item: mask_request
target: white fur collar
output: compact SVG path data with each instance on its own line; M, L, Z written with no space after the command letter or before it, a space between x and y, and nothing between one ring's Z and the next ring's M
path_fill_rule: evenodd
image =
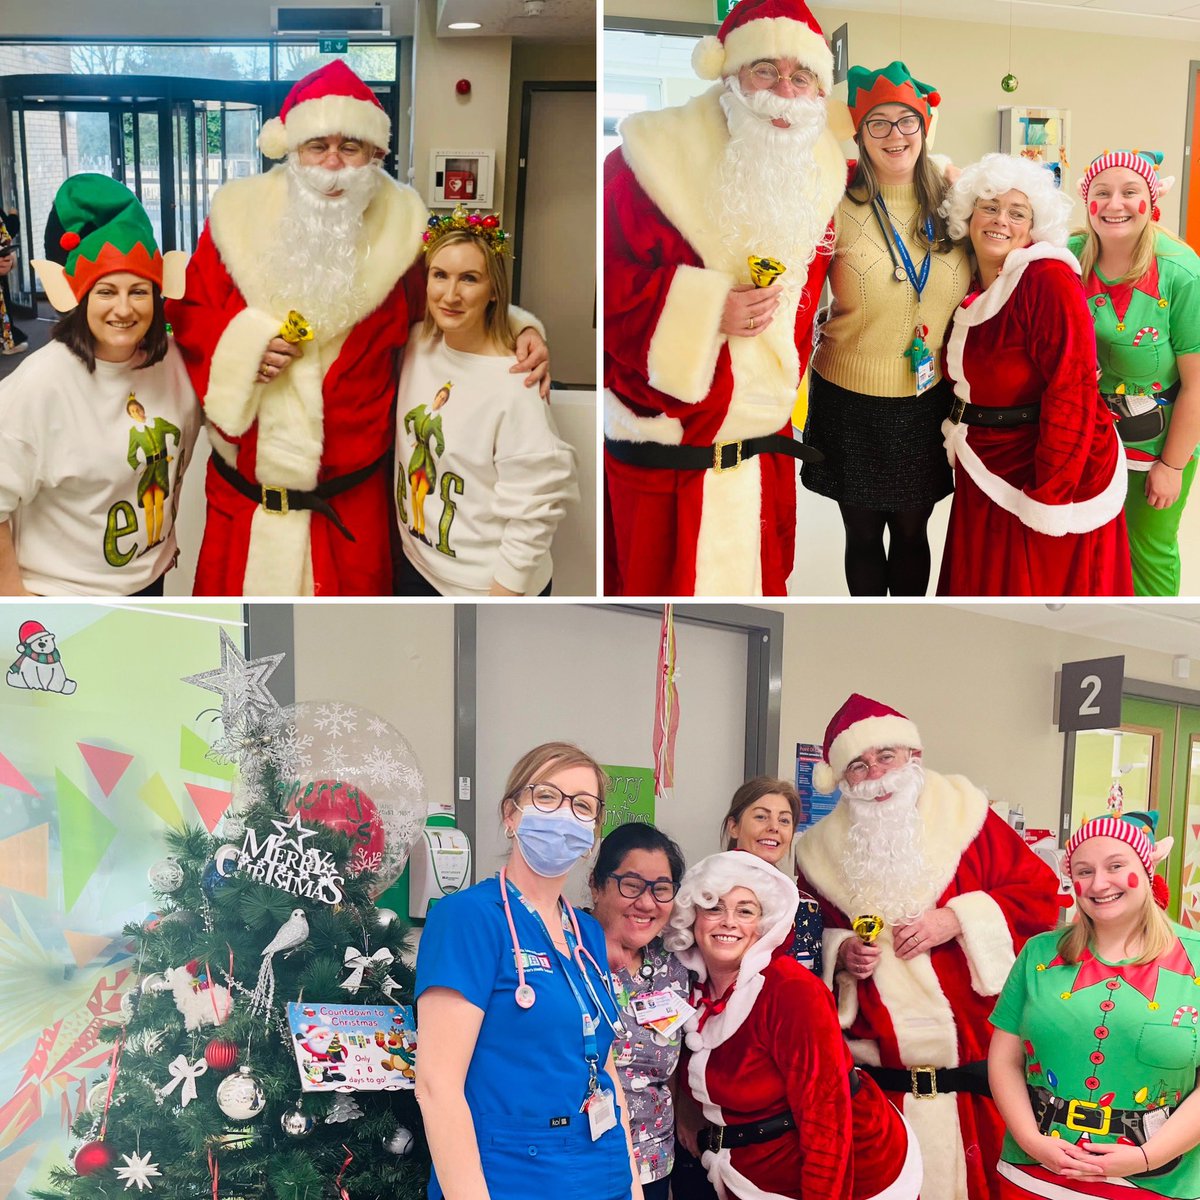
M242 295L250 306L270 313L269 287L263 278L259 252L264 232L276 225L287 201L287 166L280 164L265 174L228 182L214 195L208 226L216 249ZM364 215L364 230L372 251L361 263L355 322L377 309L418 256L429 212L415 191L385 176Z
M916 806L924 824L924 849L926 868L938 898L953 879L962 855L982 829L988 810L987 798L970 781L961 776L944 776L926 769L925 785ZM796 842L796 864L810 884L848 916L859 915L849 911L855 900L842 871L851 823L850 805L842 798L833 811L801 836Z
M1041 260L1054 260L1063 262L1070 266L1076 275L1080 274L1080 265L1068 249L1043 242L1034 242L1028 246L1009 252L996 280L968 307L959 306L954 315L954 324L971 327L979 325L997 315L1007 303L1029 264Z
M719 101L725 85L719 84L683 105L631 115L621 124L622 152L639 184L671 224L684 235L708 268L727 271L739 280L748 281L746 260L724 244L715 222L709 217L706 205L718 176L722 154L729 139L728 125ZM813 149L814 170L819 170L822 184L818 212L828 223L845 191L846 162L836 137L826 129Z

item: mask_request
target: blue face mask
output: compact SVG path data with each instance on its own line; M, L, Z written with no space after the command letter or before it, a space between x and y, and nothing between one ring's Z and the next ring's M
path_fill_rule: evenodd
M594 843L594 828L590 825L584 825L573 816L542 812L532 808L524 809L515 830L515 836L526 864L539 876L553 878L566 874L572 866L590 850Z

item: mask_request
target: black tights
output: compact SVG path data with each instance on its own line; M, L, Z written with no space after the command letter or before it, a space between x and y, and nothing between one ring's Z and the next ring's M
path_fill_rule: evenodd
M887 512L839 504L846 535L844 570L850 594L854 596L925 596L932 564L926 528L933 509L933 505ZM888 547L883 546L885 529L889 535Z

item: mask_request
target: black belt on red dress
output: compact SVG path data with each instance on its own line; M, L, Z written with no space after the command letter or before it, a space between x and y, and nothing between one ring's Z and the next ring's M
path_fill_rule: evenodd
M936 1068L925 1066L906 1068L888 1068L870 1065L858 1064L858 1069L871 1077L886 1091L905 1092L919 1098L929 1098L945 1093L962 1092L990 1096L986 1061L979 1061L952 1068Z
M605 439L605 450L616 460L627 465L647 468L681 470L698 470L713 469L719 473L734 469L753 456L771 453L785 454L804 462L815 463L824 461L821 451L780 433L752 438L720 442L707 446L684 445Z
M987 427L1000 427L1036 423L1040 414L1040 401L1021 406L1007 407L993 407L972 405L955 396L949 414L949 419L952 424L962 424Z
M356 471L321 482L315 488L307 490L267 486L248 480L216 452L212 453L210 460L218 474L242 495L261 504L265 511L276 514L284 514L291 510L311 510L327 518L343 536L352 541L356 540L328 502L329 498L346 492L365 481L390 460L390 450L373 462Z
M713 1125L700 1133L701 1148L718 1152L722 1149L762 1143L775 1139L796 1128L795 1119L790 1111L784 1111L758 1122L733 1125Z

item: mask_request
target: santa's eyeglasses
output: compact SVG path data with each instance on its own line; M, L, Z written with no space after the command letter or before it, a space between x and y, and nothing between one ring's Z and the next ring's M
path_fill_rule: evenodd
M785 77L797 92L811 90L816 84L816 78L811 72L799 69L787 76L782 75L771 62L763 62L755 65L749 72L750 78L755 87L761 90L774 89Z

